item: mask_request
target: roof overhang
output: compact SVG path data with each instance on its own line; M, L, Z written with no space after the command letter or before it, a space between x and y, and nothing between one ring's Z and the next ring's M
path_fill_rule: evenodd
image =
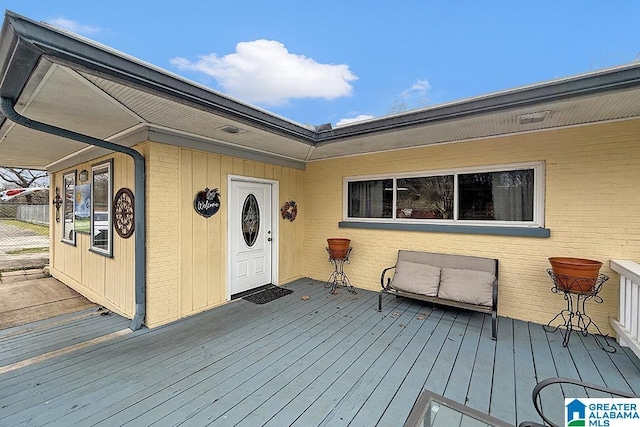
M0 35L0 96L15 99L18 113L27 117L97 138L128 146L147 140L174 144L201 150L300 168L309 161L366 153L461 141L609 121L637 118L640 114L640 63L636 63L393 115L326 130L321 127L305 126L224 95L95 42L7 11ZM57 170L104 154L104 150L88 147L81 143L23 128L0 116L0 165Z

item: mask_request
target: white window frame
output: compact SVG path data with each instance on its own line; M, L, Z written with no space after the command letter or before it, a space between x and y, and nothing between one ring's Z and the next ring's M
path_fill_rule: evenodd
M90 230L90 251L93 252L110 257L113 257L113 226L112 221L113 199L113 159L109 159L109 160L95 164L91 166L91 191ZM108 208L107 212L108 216L108 226L107 231L108 240L107 250L101 247L95 246L94 218L95 212L94 196L95 186L95 178L96 172L104 170L106 168L109 179L108 192Z
M62 210L61 241L76 246L75 219L75 187L77 183L77 172L74 168L74 170L66 172L62 174L62 189L63 195ZM70 238L67 234L66 218L67 202L67 196L66 198L67 190L66 183L67 177L73 177L71 207L71 236Z
M515 163L442 170L421 171L393 174L385 174L344 177L343 182L343 218L345 222L390 223L417 224L429 224L467 226L482 226L536 228L544 228L545 219L544 215L545 207L545 164L542 160L537 162ZM458 220L459 197L458 176L466 174L499 172L524 169L532 169L534 173L534 209L532 221L507 221L485 220ZM411 178L435 176L454 175L454 219L409 219L396 217L396 194L397 180L403 178ZM348 216L349 197L348 186L350 182L357 182L384 179L393 179L393 208L392 218L365 218Z

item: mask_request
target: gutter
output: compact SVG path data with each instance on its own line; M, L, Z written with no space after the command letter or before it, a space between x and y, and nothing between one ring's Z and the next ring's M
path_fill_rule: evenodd
M317 132L297 123L281 117L262 109L221 94L176 75L90 40L58 29L50 25L36 22L11 11L5 11L5 31L14 33L25 44L17 43L18 51L12 53L12 58L29 58L32 51L38 51L37 58L30 58L31 62L23 64L25 69L33 69L41 53L53 62L75 69L82 69L94 75L110 78L117 82L123 83L154 94L160 94L166 99L189 104L194 107L233 120L313 146L317 138ZM15 91L12 97L17 99L23 84L8 84L4 81L3 86ZM30 73L23 72L14 77L23 83L30 78Z
M134 218L135 252L134 256L135 264L135 314L130 326L131 331L141 329L146 312L145 300L146 296L146 256L145 247L146 233L145 220L146 216L145 203L146 186L145 181L145 158L136 150L89 136L33 120L19 114L15 109L15 100L1 96L0 110L6 118L18 124L38 131L73 140L128 155L134 159L135 192L134 203L135 214Z

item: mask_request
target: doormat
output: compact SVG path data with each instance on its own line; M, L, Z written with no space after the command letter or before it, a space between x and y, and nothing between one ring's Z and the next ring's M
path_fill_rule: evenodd
M277 286L273 286L259 292L243 297L244 300L257 304L264 304L272 301L289 294L293 293L293 291L289 289L283 288Z

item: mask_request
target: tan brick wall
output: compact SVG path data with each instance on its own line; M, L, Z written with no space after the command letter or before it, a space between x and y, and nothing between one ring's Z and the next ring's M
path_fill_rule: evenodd
M146 246L147 250L147 294L146 298L147 308L146 324L152 327L177 319L178 313L179 279L178 281L179 215L178 181L179 171L178 156L179 148L174 146L152 143L147 145L145 150L146 168L147 196L146 200L147 218L146 228L147 232Z
M613 258L640 260L640 223L637 219L640 203L640 121L636 120L451 144L314 162L307 165L304 180L306 226L304 244L305 275L324 281L332 271L325 254L326 237L344 237L352 239L353 250L350 264L345 269L354 286L378 291L381 269L394 264L397 249L410 249L491 257L500 259L499 313L504 316L545 323L565 305L562 296L550 293L551 283L545 271L549 266L547 258L551 256L583 257L602 261L604 265L601 271L611 277L602 292L603 304L589 303L588 311L604 332L610 332L608 317L618 317L618 275L609 269L609 260ZM551 238L541 238L337 228L342 219L343 201L343 177L350 176L419 171L526 162L544 161L546 165L546 193L545 224L551 231Z

